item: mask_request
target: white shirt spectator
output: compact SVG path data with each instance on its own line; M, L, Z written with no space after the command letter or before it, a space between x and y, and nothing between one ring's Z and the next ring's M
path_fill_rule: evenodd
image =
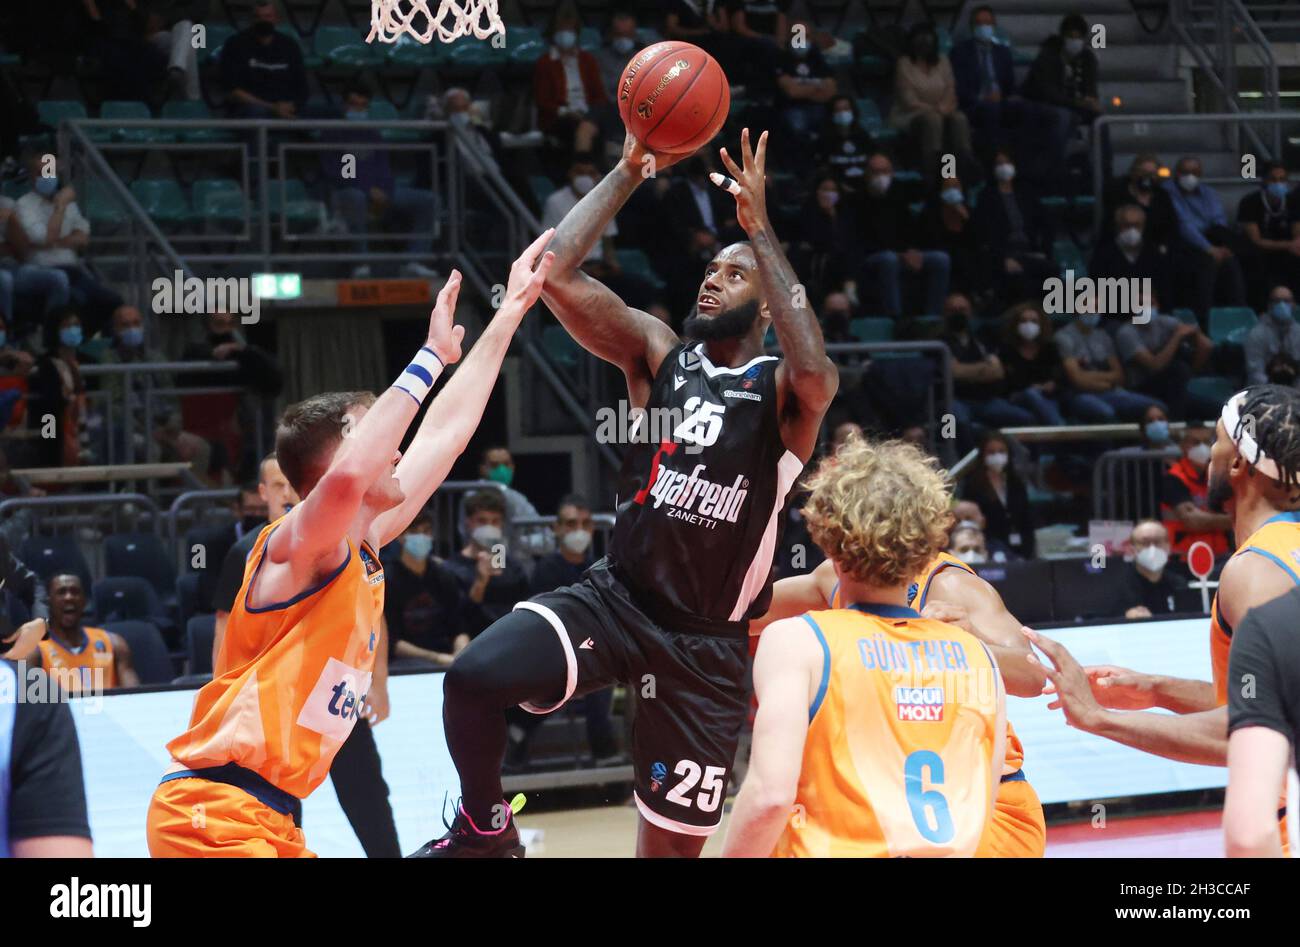
M36 247L46 242L49 222L55 211L55 204L32 191L18 199L16 207L19 223L33 247L27 263L48 267L75 266L79 262L76 251L65 247ZM79 210L77 203L73 201L65 208L60 238L65 237L75 231L90 232L90 224Z
M561 59L565 73L567 89L567 106L570 110L579 114L585 114L588 110L588 105L580 71L579 57L575 55L563 55L556 51L552 51Z
M543 207L542 228L546 229L558 226L563 219L576 205L580 199L570 186L566 185L552 193L547 199ZM583 262L603 261L603 238L612 239L618 235L618 227L612 218L604 233L602 240L595 243Z

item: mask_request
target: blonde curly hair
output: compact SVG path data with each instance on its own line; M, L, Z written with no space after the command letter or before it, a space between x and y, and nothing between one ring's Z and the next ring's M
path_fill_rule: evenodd
M803 511L812 538L837 564L842 573L863 584L885 587L911 582L945 546L952 520L950 492L937 461L911 444L896 440L873 443L853 435L832 455L824 459L806 483L811 492Z

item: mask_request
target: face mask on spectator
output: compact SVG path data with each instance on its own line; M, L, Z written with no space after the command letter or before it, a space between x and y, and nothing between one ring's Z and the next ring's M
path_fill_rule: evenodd
M1187 456L1189 460L1198 465L1204 465L1209 462L1211 455L1211 445L1203 443L1199 443L1191 447L1187 452Z
M122 345L127 348L138 348L143 344L144 338L144 331L142 327L132 327L121 330L118 337Z
M824 201L832 207L836 206L840 198L840 193L837 191L827 191L821 192L821 196Z
M1145 432L1147 439L1155 443L1166 443L1169 439L1169 425L1167 420L1154 420L1146 424L1145 428Z
M403 537L403 549L405 553L417 559L425 559L431 554L433 546L433 538L430 534L414 533L409 533Z
M369 111L367 107L359 110L346 110L344 119L352 121L366 121L369 117Z
M1118 241L1121 246L1127 249L1133 249L1139 246L1142 241L1142 230L1136 227L1128 227L1119 232L1118 237Z
M1280 182L1271 182L1267 184L1266 189L1269 195L1277 199L1282 199L1286 197L1288 192L1288 185L1286 181Z
M588 175L576 175L572 183L575 192L579 195L586 195L594 186L595 182L592 176Z
M448 117L449 123L461 128L467 127L471 122L471 114L467 111L453 113Z
M611 44L613 50L621 55L627 55L632 51L635 45L635 39L628 37L618 37L613 40Z
M975 39L981 42L988 43L994 39L994 26L989 24L981 24L975 26L972 32Z
M1134 556L1138 564L1145 569L1152 572L1160 572L1168 561L1169 554L1162 548L1158 546L1146 546Z
M83 334L81 326L77 325L63 328L59 330L59 338L61 345L69 347L75 348L81 345L83 340Z
M554 41L557 47L562 50L567 50L573 48L576 42L576 34L571 30L559 30L554 35Z
M943 202L950 205L958 205L963 203L963 193L959 188L951 187L942 190L940 196Z
M1009 458L1007 452L996 452L985 455L984 460L985 465L990 469L996 472L1002 471L1007 465Z
M1072 58L1077 56L1084 50L1084 39L1076 37L1065 38L1064 44L1064 48L1067 55Z
M486 550L490 550L501 542L503 533L498 527L490 525L482 525L471 532L471 540L479 547Z
M838 110L833 113L832 119L835 124L841 127L850 127L853 123L853 112L850 110Z
M1188 192L1195 190L1199 183L1199 179L1197 175L1188 173L1181 175L1178 180L1180 188Z
M873 175L870 180L870 187L873 192L879 195L883 195L889 188L892 181L892 175L888 174L880 174L878 175Z
M1275 300L1270 303L1269 310L1270 316L1278 323L1284 324L1292 321L1292 308L1290 303L1285 300Z
M998 181L1012 181L1015 177L1016 169L1014 164L1007 162L1002 162L995 165L995 176Z
M978 550L957 550L955 554L961 561L969 565L985 564L987 560L986 554Z
M959 521L955 529L964 529L962 528L978 529L982 531L983 528L981 524L973 520L966 519Z
M561 543L566 550L575 555L580 555L586 552L592 542L592 533L585 530L571 530L562 537Z
M491 469L488 473L487 478L492 481L507 486L511 484L514 471L512 467L506 464L498 464Z
M1030 322L1022 322L1018 324L1017 331L1021 338L1031 341L1038 338L1041 333L1041 327L1035 320Z
M57 178L41 176L37 178L33 183L33 188L40 196L48 198L52 197L59 189L59 184Z

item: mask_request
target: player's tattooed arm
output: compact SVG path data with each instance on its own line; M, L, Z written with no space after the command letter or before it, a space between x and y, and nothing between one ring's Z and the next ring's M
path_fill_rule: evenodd
M1020 697L1037 697L1042 693L1045 677L1041 665L1030 659L1032 652L1021 630L1022 624L1008 610L996 590L982 579L960 569L944 569L933 578L923 615L961 625L989 646L997 662L1009 694Z
M615 292L582 271L582 263L641 181L644 149L628 135L623 159L559 222L548 248L557 258L542 291L542 299L573 338L588 352L623 369L631 382L653 378L666 354L680 342L673 330L646 312L629 307ZM664 168L684 156L655 156L658 168Z
M757 260L762 296L770 314L784 357L777 373L783 431L788 445L805 461L811 456L823 415L838 388L838 371L827 355L821 328L803 287L787 258L774 231L766 209L766 155L768 132L761 133L756 149L751 150L749 130L745 128L741 137L741 163L739 167L724 148L719 151L722 162L737 184L729 188L736 198L738 221L748 235Z
M779 620L799 616L806 612L829 608L837 580L832 561L827 559L810 573L783 578L773 584L771 600L766 614L749 621L749 635L759 636L767 626Z

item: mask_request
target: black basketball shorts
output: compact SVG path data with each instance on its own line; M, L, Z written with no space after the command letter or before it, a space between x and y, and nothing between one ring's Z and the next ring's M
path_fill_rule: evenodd
M593 565L579 583L537 596L515 607L538 614L554 628L564 649L568 669L564 695L553 706L520 705L532 713L549 713L575 697L622 682L636 699L632 753L635 772L635 797L640 814L650 823L665 830L702 837L714 833L720 822L739 736L747 719L750 691L748 638L744 631L717 634L701 631L697 621L689 632L664 626L647 615L604 560Z

